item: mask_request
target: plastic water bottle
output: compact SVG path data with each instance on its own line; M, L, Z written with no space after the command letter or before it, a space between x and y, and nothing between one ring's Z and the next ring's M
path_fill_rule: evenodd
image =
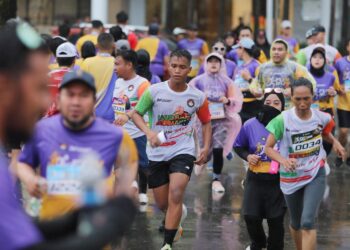
M86 212L81 212L79 220L78 231L80 235L88 235L92 232L93 228L93 224L89 210L95 207L104 203L106 199L104 183L104 170L102 166L100 166L99 158L97 154L92 152L88 154L83 155L80 167L81 193L80 202L82 206L86 208Z

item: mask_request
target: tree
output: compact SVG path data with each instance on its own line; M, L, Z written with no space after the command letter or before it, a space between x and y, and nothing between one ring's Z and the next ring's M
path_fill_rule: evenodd
M17 17L16 16L17 8L17 1L15 0L0 0L0 25L4 25L8 19Z

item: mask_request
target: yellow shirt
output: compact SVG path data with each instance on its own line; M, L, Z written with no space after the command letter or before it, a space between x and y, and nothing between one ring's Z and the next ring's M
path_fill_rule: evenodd
M102 56L99 54L96 56L85 59L81 65L81 69L93 75L95 81L97 93L97 102L96 106L97 106L104 95L106 90L107 89L112 77L114 70L114 58L111 56Z
M97 35L90 34L86 34L88 35L85 35L79 38L77 42L76 43L76 47L80 55L81 55L81 49L83 45L86 41L90 41L94 43L94 45L97 45Z

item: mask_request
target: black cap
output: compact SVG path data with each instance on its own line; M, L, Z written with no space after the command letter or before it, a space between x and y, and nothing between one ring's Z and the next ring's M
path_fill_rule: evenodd
M94 77L90 74L81 70L73 70L75 71L70 71L65 74L59 87L60 90L70 84L70 83L77 82L84 84L90 88L95 92L96 92L95 82Z
M193 31L198 31L198 26L194 23L190 24L189 24L187 28L188 30Z
M316 33L318 33L322 32L322 33L326 32L326 30L324 26L320 25L317 25L312 28L314 29Z
M308 39L314 36L318 33L314 27L310 29L306 32L305 36L306 38L307 39Z

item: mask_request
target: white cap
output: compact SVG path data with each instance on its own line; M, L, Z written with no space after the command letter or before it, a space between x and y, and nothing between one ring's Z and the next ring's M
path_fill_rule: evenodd
M64 44L59 45L56 51L56 57L61 58L73 57L77 57L77 51L75 47L72 43L68 42L62 43Z
M178 27L176 27L175 29L174 27L173 34L174 35L186 34L186 30Z
M115 42L116 51L117 50L130 50L130 42L129 44L128 40L124 39L121 39Z
M288 20L283 20L281 24L281 27L284 29L288 28L292 28L292 23Z

